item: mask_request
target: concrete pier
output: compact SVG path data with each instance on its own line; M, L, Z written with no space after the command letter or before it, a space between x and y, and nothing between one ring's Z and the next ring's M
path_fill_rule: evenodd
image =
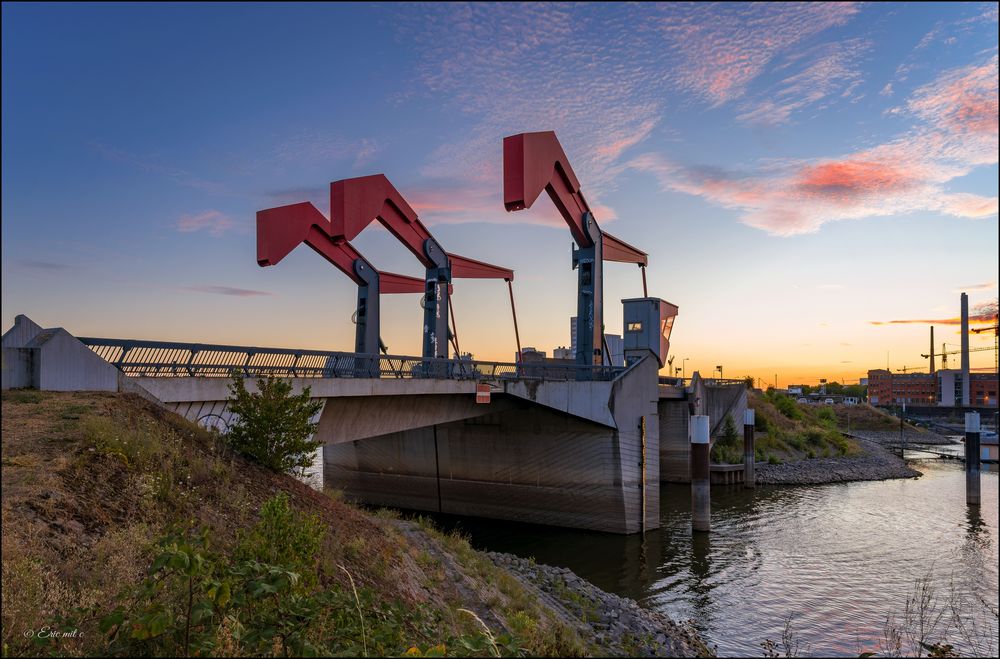
M691 479L692 529L696 532L710 532L711 523L710 518L711 504L710 465L710 451L711 447L709 435L710 429L709 417L704 415L696 415L691 417Z
M980 415L976 412L967 412L965 416L965 459L967 506L980 506L981 502L980 483L981 479L980 472Z
M631 534L659 527L659 432L655 381L658 365L653 358L638 362L613 382L572 381L564 382L509 382L491 395L491 404L478 406L480 414L433 423L426 420L409 428L339 442L344 433L334 431L339 417L331 400L320 423L320 438L324 440L324 483L343 490L347 496L370 504ZM377 403L369 401L371 413L382 417ZM443 406L452 410L458 405L452 402Z
M755 440L754 435L755 417L755 413L753 409L746 409L744 417L744 487L749 488L755 488Z

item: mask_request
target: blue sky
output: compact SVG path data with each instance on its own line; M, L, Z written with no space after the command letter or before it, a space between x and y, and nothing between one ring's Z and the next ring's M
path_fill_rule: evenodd
M923 366L928 323L888 321L949 320L957 316L959 291L968 290L974 306L997 300L997 11L995 3L744 5L235 5L3 5L2 322L6 328L18 313L86 335L345 349L353 345L354 285L304 246L274 268L256 266L253 226L257 209L308 200L327 213L329 181L384 172L449 251L513 268L522 342L547 350L566 343L576 295L569 232L544 198L529 211L506 214L501 197L501 138L521 131L556 130L603 228L650 253L649 292L681 306L671 350L688 368L790 380L856 379L872 366ZM503 282L458 281L454 291L461 346L482 358L511 359L515 344ZM383 337L394 353L419 354L421 312L413 296L385 296ZM377 268L420 276L420 265L386 232L372 227L354 242ZM641 295L640 275L630 266L611 264L606 269L607 330L621 330L619 299ZM952 326L941 326L938 342L958 343ZM978 353L973 366L991 365L992 353Z

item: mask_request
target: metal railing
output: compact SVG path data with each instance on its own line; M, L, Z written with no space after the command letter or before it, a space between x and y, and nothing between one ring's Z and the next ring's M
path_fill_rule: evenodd
M100 357L131 377L231 377L235 372L250 377L266 376L308 378L367 378L489 380L514 379L559 380L612 380L626 368L610 366L585 366L542 363L516 363L447 359L424 359L420 357L350 353L299 349L249 347L209 344L84 337L77 337Z

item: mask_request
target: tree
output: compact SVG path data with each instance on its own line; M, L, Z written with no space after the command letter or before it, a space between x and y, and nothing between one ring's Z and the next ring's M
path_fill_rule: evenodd
M247 392L244 379L236 374L230 386L229 407L234 416L226 440L232 448L274 471L287 472L310 465L316 450L322 443L311 438L318 424L311 422L311 418L322 408L322 402L310 400L310 387L305 387L299 395L291 395L292 387L290 383L271 376L257 380L257 393Z

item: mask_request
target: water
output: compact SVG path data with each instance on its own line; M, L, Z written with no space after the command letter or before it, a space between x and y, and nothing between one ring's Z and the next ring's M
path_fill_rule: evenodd
M953 592L961 597L979 593L996 607L998 588L997 473L982 473L982 510L970 510L965 504L965 479L962 462L927 460L913 463L925 475L918 479L797 487L713 488L712 533L691 537L688 486L663 485L661 498L662 529L639 536L623 536L471 519L441 518L444 525L461 527L477 548L508 552L568 568L606 590L629 597L679 619L690 619L722 656L761 655L760 642L767 638L779 641L787 616L804 654L858 656L860 638L865 650L875 650L888 613L901 614L917 580L928 576L940 604L945 605ZM989 624L995 640L996 619L979 606L972 612L980 624ZM968 654L973 650L954 633L947 640Z

